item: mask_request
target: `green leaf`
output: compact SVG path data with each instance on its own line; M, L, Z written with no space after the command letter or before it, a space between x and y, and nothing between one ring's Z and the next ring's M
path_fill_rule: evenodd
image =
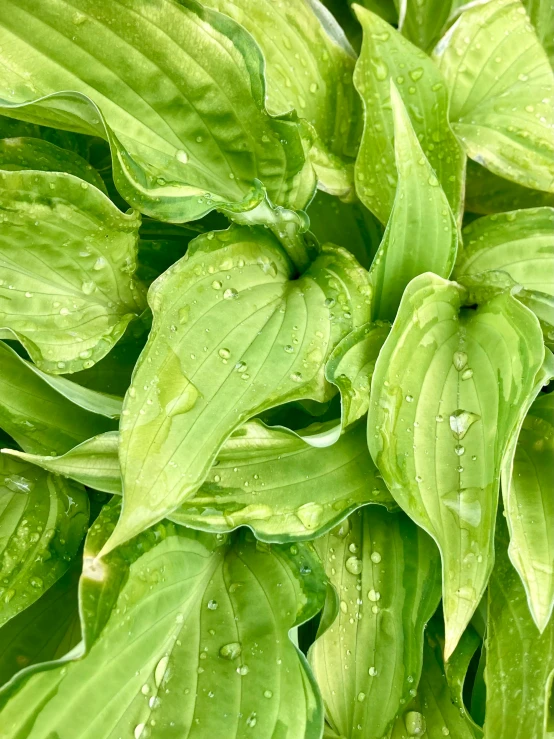
M531 613L537 626L542 633L546 629L554 604L554 539L552 535L554 524L554 487L552 473L554 458L554 394L542 394L535 400L523 422L514 455L506 460L502 473L502 483L503 497L510 534L509 554L512 563L520 575L528 597Z
M554 338L554 209L545 207L493 215L475 220L463 230L464 248L460 253L454 274L458 280L477 292L511 289L511 284L523 286L524 290L513 293L538 316L545 334L545 341L550 345ZM506 281L505 277L499 273L505 273L510 279Z
M450 690L450 697L452 702L470 725L475 737L482 737L482 729L475 722L466 708L463 695L465 682L472 658L481 646L484 652L480 635L470 623L461 638L457 647L449 660L444 666L444 674Z
M423 667L416 695L396 722L389 739L405 739L416 736L425 739L443 739L446 735L452 739L473 739L482 735L480 731L471 721L465 709L457 706L445 675L448 665L445 666L442 655L443 639L432 620L425 634L423 653Z
M24 360L4 342L0 342L0 427L10 434L25 451L35 454L62 454L88 438L114 428L115 423L90 410L110 414L117 409L115 402L108 397L89 391L80 392L79 386L71 388L71 383L63 378L49 377Z
M316 640L310 651L310 659L326 705L328 723L336 735L343 737L362 736L366 739L381 739L418 682L421 669L424 626L436 608L440 598L440 561L437 549L429 537L402 513L388 513L379 507L369 506L358 511L327 536L316 541L316 547L325 565L326 571L340 598L339 616L326 632Z
M543 206L554 206L554 194L531 189L509 181L494 174L472 160L468 160L467 167L465 209L467 211L484 215Z
M13 171L24 170L34 170L54 172L64 172L85 181L106 193L106 188L102 179L96 170L84 159L74 152L59 147L43 139L25 137L9 138L0 140L0 169Z
M161 0L155 6L126 0L101 4L78 0L69 5L47 0L38 6L31 0L8 0L0 10L0 46L10 49L13 62L0 73L0 96L4 98L3 113L35 122L103 137L111 144L114 181L121 195L137 209L158 219L182 222L197 219L220 205L249 209L256 181L262 181L272 201L282 206L303 207L310 199L315 183L311 166L305 159L302 136L292 116L269 117L264 107L265 89L262 53L249 34L238 23L191 0Z
M487 658L485 670L487 693L484 731L485 739L494 739L505 736L511 739L547 738L547 726L548 706L554 672L554 619L550 621L544 632L540 634L529 612L526 595L518 575L509 560L507 552L508 538L505 524L499 516L496 552L496 563L491 577L488 604Z
M121 474L118 455L119 445L119 435L117 431L111 431L86 440L61 456L31 454L9 449L1 449L3 453L25 460L56 474L64 476L96 490L118 494L122 493Z
M549 58L551 66L554 67L554 35L551 30L554 26L554 6L550 0L523 0L524 5L541 43Z
M330 243L342 246L352 253L363 268L368 269L382 239L383 229L380 223L361 202L346 203L319 190L307 209L307 214L310 220L310 229L321 243Z
M517 431L527 403L536 395L536 376L543 362L544 346L536 317L508 293L499 295L475 310L463 307L465 292L459 285L432 275L422 275L408 284L394 324L377 361L371 387L368 432L369 449L391 493L403 509L435 539L441 551L443 564L443 596L446 630L445 660L451 655L485 589L493 562L493 540L501 463L508 444Z
M0 628L0 686L7 682L22 668L61 658L75 646L81 639L77 599L77 587L81 571L80 562L77 566L73 566L36 601Z
M397 25L399 20L398 10L398 6L400 3L395 0L362 0L361 5L379 16L388 23L393 25Z
M120 455L124 486L124 501L121 523L108 545L112 548L174 511L185 500L195 494L206 477L221 445L234 429L254 415L283 402L306 398L323 401L333 394L324 377L324 364L334 346L353 328L368 320L370 293L367 274L345 250L324 245L322 253L303 276L293 281L291 263L272 235L263 229L235 228L198 237L186 256L157 280L149 290L149 302L154 315L153 329L135 370L133 384L127 393L122 414Z
M554 73L519 0L492 0L468 7L439 43L434 52L434 59L447 82L451 97L450 116L453 128L471 158L494 173L527 187L554 193L554 145L552 141L552 127L554 123L554 108L551 103L554 93Z
M123 214L97 188L64 173L3 172L0 176L0 209L3 219L0 241L0 268L2 275L0 290L0 327L11 329L23 344L37 365L54 374L71 372L85 368L104 356L123 333L130 320L144 308L143 290L132 278L135 270L137 234L140 218L135 213Z
M458 240L457 226L446 196L420 145L404 104L393 82L391 80L391 100L394 123L394 147L398 182L392 210L383 239L370 270L370 275L374 291L372 307L373 318L393 320L405 288L411 279L424 272L433 272L442 277L449 277L456 259Z
M364 324L351 332L335 347L328 360L325 371L327 380L338 387L341 395L342 417L342 428L345 429L367 413L369 405L369 394L371 380L378 355L390 330L390 324L379 322Z
M69 563L76 553L87 529L89 510L87 496L82 486L57 477L27 462L0 455L0 473L2 479L0 493L0 626L32 603L68 569Z
M426 52L430 52L441 36L452 14L457 7L464 4L464 0L400 0L401 12L401 21L399 28L404 36L417 46Z
M159 525L132 544L100 561L93 557L99 551L90 537L85 554L85 568L81 583L81 598L86 601L83 626L91 629L86 639L87 653L79 660L36 672L4 692L6 704L2 711L2 727L14 739L34 739L54 734L63 739L109 739L149 735L152 719L159 736L217 737L231 734L271 739L279 735L297 739L320 739L323 723L322 701L303 657L289 639L289 630L315 615L322 606L326 590L324 573L310 545L259 547L249 534L216 538L167 523ZM111 515L107 511L100 517L96 537L105 539Z
M322 188L337 195L346 196L353 188L353 172L346 177L346 184L341 188L333 187L332 178L338 175L334 170L343 170L347 162L356 156L361 130L361 106L353 86L352 77L356 57L340 26L319 0L289 0L279 3L263 0L208 0L208 6L225 13L246 28L261 48L266 64L266 105L270 114L282 115L293 109L314 128L316 136L315 147L326 160L330 156L332 167L329 173L320 167L317 153L312 154L312 161ZM340 159L333 163L333 155Z
M457 219L462 215L465 156L448 123L448 90L435 65L424 52L414 46L399 33L376 15L357 5L353 6L364 31L363 47L354 72L354 83L362 98L365 112L365 126L355 168L357 194L362 202L385 224L393 207L397 181L393 137L394 128L390 89L391 81L395 84L406 107L422 149L442 187Z

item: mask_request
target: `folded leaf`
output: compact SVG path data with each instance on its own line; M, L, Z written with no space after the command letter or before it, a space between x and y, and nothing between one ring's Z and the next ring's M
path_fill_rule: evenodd
M326 571L340 598L339 616L326 632L316 640L310 651L310 659L325 702L327 722L336 735L343 737L362 736L366 739L381 739L418 682L422 664L423 632L440 599L440 561L437 549L431 540L402 513L392 514L370 505L357 512L326 536L316 541L316 547L325 565Z
M517 184L492 173L472 160L468 160L467 166L465 210L483 215L544 206L554 206L554 194L531 189Z
M554 73L526 14L525 9L519 0L493 0L485 3L476 3L467 8L435 48L433 57L446 80L450 93L450 118L453 127L470 157L496 174L530 188L554 192L554 145L552 135L554 108L551 102L554 95Z
M487 690L484 732L485 739L495 739L506 736L512 739L548 738L547 721L550 729L549 702L554 672L554 619L550 621L544 632L540 634L529 612L526 595L518 575L507 556L508 538L505 524L500 518L498 525L495 567L492 574L488 602L487 655L485 677Z
M67 570L87 530L89 510L87 496L82 486L55 476L27 462L0 455L0 473L2 479L0 493L0 626L31 604Z
M507 459L502 472L502 488L507 520L510 531L509 557L521 578L528 597L530 610L536 624L542 633L547 626L554 604L554 538L552 534L554 526L554 482L552 476L554 457L554 394L540 394L531 407L523 423L513 458Z
M394 148L398 182L392 210L381 244L370 269L370 275L374 291L372 314L375 319L393 320L405 288L412 278L425 272L432 272L442 277L449 277L455 262L458 244L457 226L446 196L433 170L423 152L403 102L395 85L391 81L391 100L394 123Z
M366 207L359 201L351 203L346 203L319 190L310 204L307 211L310 221L310 229L321 243L330 243L342 246L352 253L364 268L368 270L382 238L383 228L380 223Z
M15 739L34 739L55 734L62 739L117 739L121 736L148 736L154 720L155 734L197 737L241 735L270 739L281 733L292 739L317 739L321 734L323 723L322 701L302 655L289 640L288 630L314 616L321 607L326 593L324 574L310 545L258 547L250 535L241 534L230 539L199 534L166 522L125 548L125 559L118 552L99 562L89 537L81 586L81 600L87 604L82 616L88 651L81 659L30 674L5 690L1 729ZM110 513L103 513L97 525L105 540Z
M102 179L96 170L84 159L74 152L57 146L45 140L28 137L0 139L0 170L34 170L56 172L64 172L85 181L106 193L106 188Z
M312 126L317 136L315 146L342 159L327 173L319 167L317 155L312 160L323 189L345 196L353 186L352 172L343 189L333 188L330 178L335 176L333 170L343 168L348 160L356 156L361 129L361 106L351 81L356 57L340 26L319 0L289 0L279 3L263 0L208 0L207 5L231 17L250 32L260 47L266 63L265 71L267 84L266 105L270 114L281 115L293 109Z
M432 622L425 635L423 654L423 667L416 695L404 710L402 715L398 718L388 739L404 739L416 736L425 739L442 739L446 736L452 739L474 739L481 735L479 729L473 724L463 708L455 706L454 697L445 678L445 666L442 656L442 641Z
M35 454L61 454L71 449L77 444L91 437L114 428L116 424L102 415L112 415L116 408L115 402L107 396L76 386L64 378L50 377L23 359L4 342L0 342L0 427L12 436L23 450Z
M162 0L154 5L125 0L108 3L93 3L88 0L77 0L69 5L47 0L38 5L31 0L7 0L0 10L0 46L11 49L11 63L0 72L0 96L4 98L3 114L107 138L111 145L114 181L123 197L136 208L159 219L180 222L197 219L220 204L249 208L255 181L262 181L272 201L280 205L303 207L309 200L315 184L311 167L306 161L298 126L290 117L270 118L264 107L265 89L262 54L250 35L239 24L191 0Z
M72 649L81 639L77 598L77 587L81 570L80 562L73 566L36 601L0 628L0 687L23 668L60 658Z
M350 333L335 347L328 360L325 371L327 380L338 387L341 395L342 419L342 428L345 429L357 420L366 414L369 406L369 394L371 380L378 355L389 332L390 325L383 322L375 322L361 326Z
M97 189L74 177L59 173L19 172L4 172L0 176L0 209L3 219L0 241L0 327L12 330L41 369L55 374L71 372L91 366L108 352L123 333L130 320L144 309L144 297L141 287L132 279L135 270L137 234L140 218L135 213L123 214Z
M235 228L198 237L189 248L188 254L151 285L148 299L154 315L153 329L135 370L132 386L127 393L122 414L120 455L124 487L123 517L107 548L113 548L174 511L182 502L194 495L206 477L220 447L233 430L254 415L283 402L305 398L323 401L333 393L324 376L325 362L336 343L353 328L368 320L370 293L367 274L345 250L328 246L301 278L293 281L292 265L273 236L264 229Z
M453 11L460 5L464 5L464 0L399 0L401 21L399 28L404 36L427 53L432 49L441 36Z
M435 539L441 551L443 566L443 600L446 629L445 660L451 655L484 592L493 562L493 541L501 464L506 448L519 427L527 403L537 394L535 378L545 355L537 318L508 293L499 295L477 309L463 308L464 290L458 285L432 275L423 275L411 281L403 297L395 323L378 358L372 381L368 419L368 447L391 493L403 509Z
M393 115L391 106L390 83L394 82L405 105L422 149L445 193L457 220L462 215L465 156L448 123L448 90L435 65L424 52L414 46L378 16L357 5L353 6L364 31L362 51L355 68L354 83L362 98L365 112L365 126L355 168L356 188L359 199L385 224L392 210L397 181L393 140Z

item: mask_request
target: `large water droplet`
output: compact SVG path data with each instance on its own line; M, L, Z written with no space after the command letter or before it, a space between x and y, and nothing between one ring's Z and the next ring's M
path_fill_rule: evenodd
M166 655L160 659L155 668L154 675L154 679L156 687L159 687L166 675L167 670L169 662L169 657L170 656Z
M415 711L409 711L405 717L405 723L409 736L420 736L424 734L426 730L426 724L424 716L420 713Z
M347 558L345 565L347 571L354 575L359 575L362 571L363 565L362 561L355 556Z
M467 363L468 358L466 353L461 351L456 351L453 356L453 363L456 369L459 371L463 370Z
M309 530L313 530L319 525L323 511L323 507L317 503L309 502L297 509L296 514L299 519L305 528Z
M187 152L182 149L178 149L175 153L175 157L179 162L183 164L187 164L189 159Z
M207 606L208 609L213 611L217 609L218 607L218 602L215 600L212 599L208 601Z
M453 434L456 439L463 439L472 425L480 419L480 415L462 409L458 409L449 416L450 427Z
M232 642L222 646L219 651L219 655L224 659L233 660L239 657L241 653L242 649L240 642Z

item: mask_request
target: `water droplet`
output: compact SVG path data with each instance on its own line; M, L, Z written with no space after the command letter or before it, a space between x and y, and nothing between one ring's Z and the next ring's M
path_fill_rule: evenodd
M302 374L299 372L295 372L290 375L290 379L295 382L299 382L298 383L302 382Z
M472 425L481 418L479 415L462 409L458 409L450 415L449 419L451 431L456 439L463 439Z
M348 611L348 607L347 603L343 600L341 601L340 602L340 609L342 613L346 614Z
M233 660L239 657L241 653L242 649L240 642L232 642L222 646L219 651L219 655L224 659L229 660Z
M463 370L467 363L468 358L466 353L461 351L456 351L453 356L453 363L456 369L459 371Z
M410 395L406 395L405 398L406 402L411 403L412 403L414 399L413 396Z
M269 699L272 698L273 694L274 693L270 690L265 690L263 694L265 698Z
M443 735L444 736L449 736L450 734L450 733L449 729L445 726L443 726L441 730L441 732Z
M379 601L381 597L380 592L373 589L369 590L367 595L369 600L373 602L375 602Z
M285 345L284 347L284 351L288 353L293 353L294 351L294 349L292 345Z
M244 664L239 666L236 670L236 671L240 676L244 676L248 674L249 670L248 665Z
M134 739L139 739L142 735L145 728L145 724L144 723L140 723L135 727L134 732Z
M208 609L214 611L218 608L218 602L215 600L212 599L208 601L207 606Z
M358 702L362 702L365 700L366 696L367 695L363 692L359 692L357 696L357 700Z
M175 153L175 157L179 162L183 164L187 164L189 159L187 152L182 149L178 149Z
M148 695L150 691L150 687L148 684L144 684L141 689L141 693L144 695Z
M223 295L224 299L229 300L230 300L238 298L238 293L236 289L232 288L229 288L224 291Z
M227 360L230 358L231 354L230 350L227 348L220 348L218 352L219 356L223 359Z
M461 445L456 445L454 448L456 455L461 456L465 454L465 447Z
M375 667L373 666L371 666L368 670L368 674L373 677L377 675L377 671Z
M372 562L376 563L376 564L381 562L381 558L382 560L380 553L375 551L371 554L371 558Z
M348 546L349 551L354 554L355 553L359 550L358 549L357 545L353 542Z
M426 723L424 717L421 713L414 711L409 711L405 717L405 723L409 736L420 736L424 734L426 730Z
M95 262L93 266L94 271L99 271L103 269L107 264L107 260L103 257L98 257Z
M160 686L166 675L167 668L169 663L169 656L166 655L160 659L155 668L154 673L154 680L156 687Z
M252 712L246 720L246 725L250 728L252 728L256 726L257 720L256 713Z
M211 285L214 290L218 290L222 288L222 282L218 280L214 280L211 284Z
M312 530L318 527L323 512L323 508L319 503L309 502L297 509L296 514L299 519L306 529Z
M95 289L96 286L94 282L90 281L85 281L87 282L83 282L81 287L82 291L85 295L89 295L93 293Z
M362 573L363 564L361 560L354 556L347 558L345 565L347 571L354 575L358 575Z
M461 375L461 379L464 381L470 379L473 375L473 371L471 368L467 368L469 369L464 370Z
M420 67L409 72L411 79L415 82L417 81L423 76L424 72L423 68Z

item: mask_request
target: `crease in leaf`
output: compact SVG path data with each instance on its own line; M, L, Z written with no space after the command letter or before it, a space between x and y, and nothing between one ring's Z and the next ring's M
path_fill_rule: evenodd
M408 285L391 331L378 358L372 380L368 421L369 450L394 498L405 511L435 539L441 551L443 567L443 599L446 629L445 659L453 652L485 589L493 562L493 540L501 465L528 405L538 392L537 379L545 354L537 319L510 294L502 294L475 309L463 307L466 294L461 286L432 275L421 275Z
M412 44L385 21L359 5L354 4L353 8L364 31L364 41L354 74L354 83L362 99L365 115L365 125L355 167L355 181L358 197L383 223L387 222L392 211L397 182L395 159L393 113L390 92L391 81L395 84L407 110L412 125L427 159L443 189L457 221L462 216L465 172L465 155L450 126L448 118L448 91L440 72L426 54Z
M96 556L117 518L117 507L105 509L88 538L80 587L82 630L86 641L79 659L28 669L2 690L2 726L14 739L38 737L51 732L88 738L138 734L154 718L158 732L188 732L191 738L231 732L244 734L255 727L257 737L269 739L282 729L293 739L314 739L322 734L323 708L316 684L302 655L289 639L289 630L315 615L323 607L327 581L311 545L258 547L252 536L244 533L219 539L165 522L101 561ZM117 616L123 606L127 615L125 621ZM267 597L279 593L279 599Z
M405 288L412 278L425 272L432 272L442 277L449 277L456 259L458 244L458 232L456 223L446 196L420 145L403 101L391 78L390 98L392 106L394 125L394 150L398 180L391 214L380 246L370 268L370 276L374 291L372 310L374 319L393 320Z

